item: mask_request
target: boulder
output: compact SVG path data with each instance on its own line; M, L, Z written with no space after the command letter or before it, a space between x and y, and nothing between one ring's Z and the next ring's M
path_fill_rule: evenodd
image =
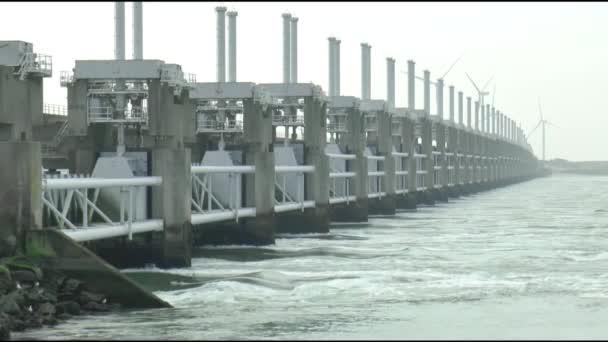
M10 338L11 325L11 321L8 315L4 314L0 314L0 340L9 340Z
M65 313L71 315L79 315L81 310L80 306L77 302L73 301L65 301L57 303L55 307L58 314L63 314Z
M94 293L86 291L82 291L78 297L78 300L79 304L83 305L90 302L101 303L105 299L104 295Z
M3 313L16 316L21 314L21 310L17 296L15 291L9 294L0 297L0 313Z
M0 267L0 296L5 294L15 289L15 284L11 276L9 270L1 266Z
M16 271L12 271L12 277L14 280L19 282L23 284L33 284L39 281L40 280L34 272L30 270L14 270Z
M81 281L75 279L69 278L63 282L61 287L60 288L61 292L68 293L76 293L82 290L83 284Z

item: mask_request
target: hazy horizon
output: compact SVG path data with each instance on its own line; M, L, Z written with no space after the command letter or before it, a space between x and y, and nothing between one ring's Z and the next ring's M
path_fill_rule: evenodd
M477 97L475 90L465 75L466 71L480 87L494 74L494 81L485 89L491 93L485 103L494 103L496 108L521 124L526 134L539 122L537 101L540 96L544 117L560 127L547 126L547 159L560 158L576 161L608 160L608 152L596 144L604 138L604 120L592 108L600 108L602 84L608 75L608 49L601 43L608 32L608 5L603 3L296 3L208 3L144 2L144 58L180 64L184 71L196 74L198 82L215 82L216 48L216 23L214 7L222 4L237 12L237 80L264 83L282 81L282 13L289 12L298 17L298 81L320 84L327 93L328 75L328 37L334 36L341 40L341 95L360 96L360 42L371 44L372 99L386 99L386 57L396 58L396 106L407 106L406 60L413 59L416 63L416 73L421 76L424 69L430 70L432 81L440 77L461 53L466 53L445 78L444 118L448 117L448 86L453 85L474 101ZM44 81L44 103L66 104L67 90L59 86L59 71L73 69L75 59L113 59L114 7L112 2L66 3L33 3L2 2L0 8L3 13L21 14L4 17L0 22L1 40L23 40L33 43L35 52L52 55L53 59L53 77ZM132 49L131 2L126 5L126 56L131 59ZM539 128L529 140L536 156L541 157L541 132ZM422 107L422 83L416 82L416 108ZM431 112L436 114L434 86L431 95Z

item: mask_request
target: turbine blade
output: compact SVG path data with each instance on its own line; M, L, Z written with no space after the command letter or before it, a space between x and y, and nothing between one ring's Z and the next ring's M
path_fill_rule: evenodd
M477 86L468 74L468 73L465 72L466 75L475 88L478 92L478 93L482 93L481 92Z
M543 121L539 121L535 128L527 135L528 138L531 137L532 133L539 127L542 122Z
M544 120L545 122L546 123L553 126L557 128L562 128L558 126L557 125L547 120Z
M493 78L495 76L493 75L492 75L485 84L482 89L483 90L485 90L487 86Z
M464 51L452 64L448 69L441 77L441 79L444 79L452 68L456 65L457 62L461 59L464 54Z
M542 110L540 101L540 97L538 97L538 103L539 111L540 119L543 120Z

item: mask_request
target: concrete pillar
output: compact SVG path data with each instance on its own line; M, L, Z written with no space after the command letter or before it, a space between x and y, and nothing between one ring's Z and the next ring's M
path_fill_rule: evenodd
M385 192L386 196L379 199L371 200L369 204L370 212L385 215L394 215L396 210L395 187L395 159L392 155L392 140L391 117L386 111L377 114L378 130L378 135L377 139L378 147L378 154L384 156L383 169L385 172L385 176L382 183L381 191Z
M298 83L298 79L297 66L298 62L297 55L297 29L298 17L291 17L291 35L290 48L291 46L290 55L290 76L291 74L290 81L292 83Z
M225 82L225 77L226 73L225 66L225 19L226 7L219 6L215 8L217 19L216 17L217 45L216 55L217 67L217 74L216 78L217 82Z
M133 3L133 59L143 59L143 19L142 2L138 1Z
M115 44L114 55L114 59L121 60L125 60L125 3L118 1L114 3L115 17L115 38L114 42Z
M340 87L340 79L341 75L340 62L340 46L341 40L337 39L336 38L335 47L335 55L334 53L335 61L335 90L336 96L340 96L341 92Z
M443 79L439 79L437 80L436 89L436 97L437 111L437 115L442 121L444 118L443 102L444 98L443 93L444 83Z
M245 195L246 207L256 207L256 217L246 221L244 234L249 242L253 244L267 244L274 243L275 223L274 205L275 193L275 165L272 138L271 108L269 107L264 111L261 104L254 103L253 99L244 100L243 131L245 165L255 165L255 174L247 176L245 180Z
M447 202L448 198L447 191L447 175L448 171L447 166L446 147L445 149L446 141L446 132L447 128L444 124L440 123L436 125L436 130L437 150L441 153L439 156L439 164L441 168L439 172L439 178L440 184L439 193L437 197L438 201Z
M0 157L5 163L0 169L0 257L12 256L17 252L23 252L25 245L25 234L28 229L42 229L42 192L41 188L42 182L42 168L40 143L31 141L9 141L0 143Z
M423 75L424 73L424 90L423 88L424 94L423 92L424 98L423 97L424 102L424 106L423 109L425 113L426 116L430 115L430 73L428 70L424 70Z
M228 82L236 82L237 74L237 46L236 23L236 19L238 15L237 11L229 11L225 14L228 16L228 55L229 59L228 66Z
M471 128L471 97L467 97L467 128Z
M290 83L291 74L290 71L290 67L291 59L290 54L291 50L290 43L290 26L291 14L287 13L282 13L283 23L283 83Z
M361 43L361 53L362 51L361 60L361 70L362 74L361 77L361 82L362 90L361 99L365 100L369 100L371 97L371 46L366 43Z
M482 103L480 106L481 113L480 114L481 118L481 122L480 129L482 133L486 133L487 132L486 129L485 111L485 107Z
M368 199L367 195L368 183L368 170L367 166L368 162L364 154L365 146L365 134L362 115L358 108L352 108L348 110L347 121L347 128L348 132L345 137L343 146L346 153L355 155L356 159L347 161L347 171L357 173L353 181L350 186L350 192L356 196L356 201L345 205L332 206L331 211L331 220L342 222L366 222L368 218Z
M337 96L336 91L336 64L335 66L336 61L335 54L337 50L335 44L336 39L333 37L328 37L329 49L328 48L329 55L329 62L328 75L329 73L328 82L328 94L330 97Z
M411 112L415 110L415 62L411 60L407 60L408 68L408 108Z
M161 186L152 188L152 215L156 218L164 220L162 255L161 266L169 268L178 267L191 267L192 236L191 215L191 154L189 149L165 147L161 147L152 150L152 175L162 177L163 181Z
M395 60L389 57L385 60L387 60L387 102L388 110L393 110L395 107ZM389 134L390 136L390 131Z
M407 183L408 181L408 193L397 201L397 207L404 209L416 209L416 159L414 158L415 150L415 146L414 141L415 137L414 130L414 121L409 118L402 118L402 124L401 128L402 132L402 152L408 153L408 157L406 160L406 167L404 167L408 172Z
M491 135L492 133L491 128L492 130L492 122L491 109L491 105L487 104L486 107L486 113L487 127L486 132Z
M454 110L454 86L450 85L449 88L449 121L452 123L454 123L454 119L455 115Z
M475 131L479 131L479 102L477 101L475 101Z

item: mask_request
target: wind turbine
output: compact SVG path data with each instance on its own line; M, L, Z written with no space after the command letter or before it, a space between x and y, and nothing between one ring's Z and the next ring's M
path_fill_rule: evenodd
M545 159L545 145L546 147L545 130L546 130L545 125L547 124L551 125L555 127L559 127L558 126L549 121L544 119L542 114L542 110L540 102L540 96L538 99L538 104L540 119L537 125L532 130L528 135L529 139L531 135L542 123L542 160L544 163Z
M476 89L478 93L480 106L483 107L484 103L484 97L487 95L489 95L489 92L485 91L486 88L489 83L493 78L495 76L490 77L481 90L477 86L470 76L465 72L466 75L470 81Z
M444 79L447 75L460 59L464 56L465 52L463 52L452 64L447 70L439 79ZM424 78L416 75L415 78L419 79L420 80L424 80ZM430 82L432 85L436 85L436 82L430 80ZM401 71L401 73L407 74L407 71Z

